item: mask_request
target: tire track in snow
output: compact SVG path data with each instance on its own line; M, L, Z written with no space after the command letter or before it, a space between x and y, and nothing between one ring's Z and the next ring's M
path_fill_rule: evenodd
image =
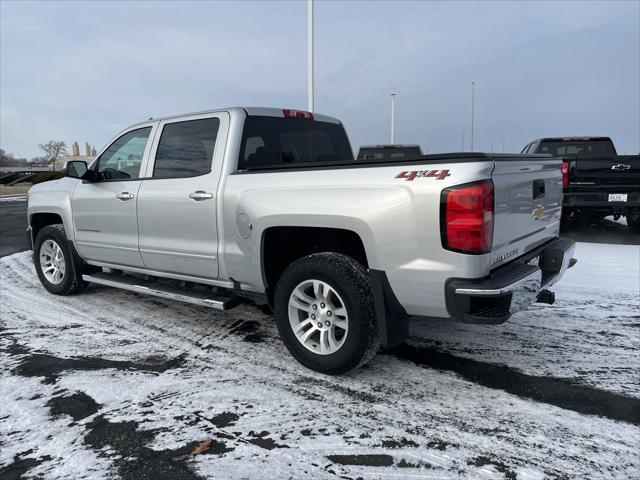
M406 344L393 351L393 355L420 365L441 370L453 372L470 381L489 388L498 389L508 393L585 414L597 415L638 425L640 421L640 399L633 398L581 385L576 385L565 379L528 375L504 365L494 365L452 355L434 348L422 347Z

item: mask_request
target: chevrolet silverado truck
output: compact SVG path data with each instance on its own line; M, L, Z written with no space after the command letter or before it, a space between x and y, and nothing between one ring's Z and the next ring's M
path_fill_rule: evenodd
M558 238L562 199L561 159L546 155L491 155L479 153L451 153L369 163L355 160L343 126L337 118L296 110L268 108L231 108L144 121L123 130L101 151L91 165L79 161L67 162L65 178L33 186L28 195L28 231L32 240L35 269L44 288L56 295L76 294L92 283L224 310L248 300L272 308L283 343L300 363L321 373L340 374L360 366L374 356L381 346L392 349L406 338L411 317L447 318L470 323L498 324L535 302L553 303L553 294L549 289L573 263L574 241Z
M563 219L570 220L598 221L607 216L613 215L616 220L622 216L626 216L628 227L631 231L640 232L640 155L618 155L610 137L557 137L534 140L523 149L522 153L544 153L563 158L562 168L564 193L563 208Z

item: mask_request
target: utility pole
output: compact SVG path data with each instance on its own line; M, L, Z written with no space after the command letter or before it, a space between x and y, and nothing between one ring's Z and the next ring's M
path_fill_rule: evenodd
M471 107L471 130L470 143L471 150L473 153L474 149L474 114L475 92L475 83L476 82L472 81L472 86Z
M464 128L461 132L461 152L464 152L464 145L465 137L465 133Z
M308 76L308 112L314 112L314 47L313 42L314 38L313 31L313 0L307 0L308 20L308 39L307 44Z
M505 153L505 138L503 135L502 140L502 153Z
M390 137L390 142L393 146L394 142L394 134L395 112L395 99L396 93L392 92L390 93L391 99L391 116Z

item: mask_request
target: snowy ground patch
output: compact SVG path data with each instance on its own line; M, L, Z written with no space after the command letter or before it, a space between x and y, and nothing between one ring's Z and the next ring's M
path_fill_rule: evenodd
M637 478L640 474L640 382L638 378L640 331L638 291L638 247L580 244L577 251L578 264L556 288L558 302L553 306L536 306L498 327L470 326L441 322L421 322L413 326L413 337L402 350L378 356L367 366L343 377L327 377L304 369L291 358L278 339L273 320L249 305L224 313L96 286L75 297L52 297L39 285L27 252L0 259L1 329L0 467L3 473L19 471L51 478L360 478ZM202 453L191 455L200 445Z

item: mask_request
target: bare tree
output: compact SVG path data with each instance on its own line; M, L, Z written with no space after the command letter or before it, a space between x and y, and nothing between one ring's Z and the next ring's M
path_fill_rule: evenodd
M44 153L43 158L48 162L53 162L53 169L55 172L55 163L60 156L66 154L67 150L66 143L63 141L56 141L52 140L45 144L40 144L39 147Z

